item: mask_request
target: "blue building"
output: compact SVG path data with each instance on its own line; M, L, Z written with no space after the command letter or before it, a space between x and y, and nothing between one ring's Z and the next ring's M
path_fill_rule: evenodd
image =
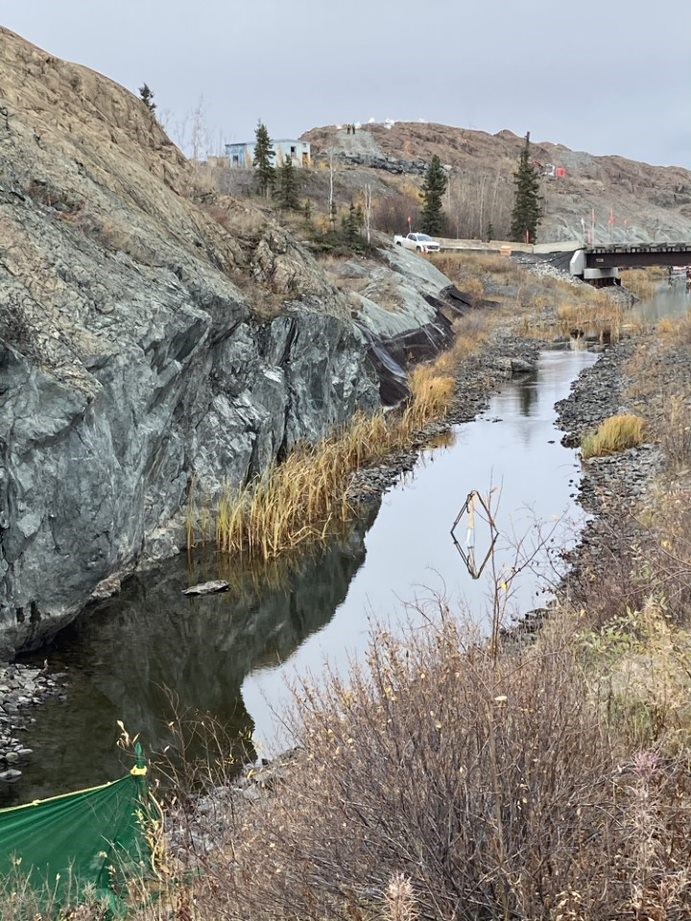
M293 139L272 139L272 146L274 150L273 165L279 166L289 157L292 161L294 166L307 167L311 165L311 143ZM236 168L251 167L253 162L255 142L245 142L243 143L234 143L225 145L226 156L230 166Z

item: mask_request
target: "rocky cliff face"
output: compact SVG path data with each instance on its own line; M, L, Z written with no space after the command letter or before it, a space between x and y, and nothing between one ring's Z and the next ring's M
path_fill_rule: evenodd
M0 28L0 651L34 646L72 619L102 582L136 566L143 558L171 555L183 539L181 514L191 483L211 500L225 481L240 485L303 438L316 439L360 408L371 409L379 402L379 381L367 356L367 339L352 320L350 302L328 280L310 254L256 209L212 196L140 101L99 74L59 61ZM419 310L408 321L413 326L426 320Z

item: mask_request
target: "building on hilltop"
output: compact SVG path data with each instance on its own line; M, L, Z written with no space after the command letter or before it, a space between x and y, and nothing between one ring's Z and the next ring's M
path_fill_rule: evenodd
M271 164L278 167L288 158L292 160L294 166L307 167L311 165L311 143L293 139L279 139L271 141L275 153ZM233 168L251 167L253 162L255 142L250 142L226 144L225 151L229 165Z

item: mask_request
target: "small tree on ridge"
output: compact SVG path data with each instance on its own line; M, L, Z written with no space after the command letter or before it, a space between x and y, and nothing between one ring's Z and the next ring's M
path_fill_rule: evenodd
M156 104L153 100L155 96L153 92L145 82L139 89L139 94L142 101L150 112L153 113L156 108Z
M443 211L442 204L443 197L447 187L448 179L438 156L434 155L427 170L423 184L421 194L423 201L423 205L420 215L420 231L432 235L440 235L446 226L446 218Z

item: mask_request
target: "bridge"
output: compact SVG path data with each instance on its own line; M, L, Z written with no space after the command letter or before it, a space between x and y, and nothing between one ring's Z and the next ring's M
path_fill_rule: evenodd
M569 264L571 274L592 282L603 284L616 283L620 269L639 268L651 266L675 266L691 264L691 243L637 243L625 244L591 245L575 250Z
M652 266L670 266L691 265L691 242L669 243L618 243L589 245L580 240L562 241L553 243L527 244L505 241L454 240L447 239L440 241L442 251L492 252L505 255L524 254L546 260L582 279L596 285L606 285L617 284L620 269L641 268Z

